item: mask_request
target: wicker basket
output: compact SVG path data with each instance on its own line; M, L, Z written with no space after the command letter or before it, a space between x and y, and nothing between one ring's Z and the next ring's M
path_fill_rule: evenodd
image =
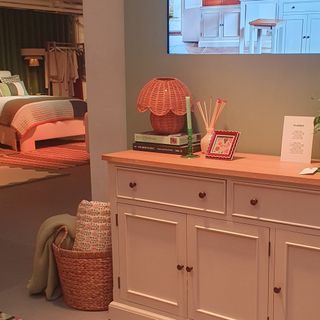
M81 310L92 310L90 311L106 310L113 297L112 294L113 281L112 274L112 255L111 250L108 252L88 252L63 249L61 245L68 234L67 228L64 226L58 230L64 234L61 239L56 245L55 241L52 246L58 270L61 287L62 289L64 302L69 306Z

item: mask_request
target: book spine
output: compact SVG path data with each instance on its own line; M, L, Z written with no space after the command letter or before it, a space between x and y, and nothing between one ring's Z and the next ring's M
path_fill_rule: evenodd
M168 146L155 145L139 143L133 143L133 150L146 151L163 153L178 154L184 155L187 154L188 150L187 146L180 147L176 147L168 145ZM193 147L193 151L196 152L200 151L200 144L195 144Z
M151 135L140 133L136 133L135 132L134 137L135 142L141 142L154 143L170 145L183 145L188 143L188 139L187 135L179 136L169 136ZM192 138L192 142L197 142L201 140L201 134L196 133L198 134L193 134Z

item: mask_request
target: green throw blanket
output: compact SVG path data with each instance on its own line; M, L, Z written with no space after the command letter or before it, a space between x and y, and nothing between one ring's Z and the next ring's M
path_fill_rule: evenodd
M52 250L52 246L57 230L64 225L68 228L68 236L64 243L63 247L70 250L72 247L75 235L75 227L76 217L68 214L60 214L49 218L42 223L37 234L33 265L33 269L31 278L28 283L27 287L30 295L33 294L45 293L46 298L49 300L53 300L61 296L61 292L57 268Z

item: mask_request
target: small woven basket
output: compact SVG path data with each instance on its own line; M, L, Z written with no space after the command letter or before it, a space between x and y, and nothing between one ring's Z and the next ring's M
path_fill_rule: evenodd
M112 265L112 254L111 250L107 252L88 252L64 249L61 246L68 234L67 228L63 225L57 233L62 230L63 234L61 239L57 244L53 242L52 247L56 262L64 300L65 304L76 309L94 311L107 310L109 303L113 300L112 290L113 286Z

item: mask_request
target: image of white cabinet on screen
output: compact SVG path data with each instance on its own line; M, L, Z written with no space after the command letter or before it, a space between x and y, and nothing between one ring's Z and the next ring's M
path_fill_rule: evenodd
M276 19L278 14L278 5L277 1L273 0L242 0L240 3L240 47L239 49L240 53L245 53L245 49L249 47L250 37L250 27L249 22L258 19ZM270 37L265 34L262 41L262 46L266 46L270 47L271 41Z
M304 53L320 53L320 1L309 1L303 0L295 1L281 0L279 4L279 18L285 20L284 49L285 53L291 53L295 54Z
M239 46L239 36L240 14L240 5L222 5L220 6L209 6L201 8L201 29L200 38L198 46L201 47L224 47Z

